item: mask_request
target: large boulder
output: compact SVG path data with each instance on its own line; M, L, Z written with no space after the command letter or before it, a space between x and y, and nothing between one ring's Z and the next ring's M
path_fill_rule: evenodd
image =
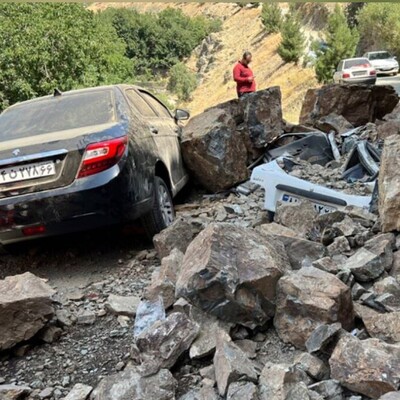
M52 296L55 291L41 279L28 272L21 275L11 276L0 281L0 351L10 348L22 341L32 338L46 323L52 316L54 312L52 304Z
M305 343L312 333L319 325L340 322L345 329L349 329L353 326L354 314L350 288L336 277L329 273L313 267L304 267L298 271L292 272L280 279L277 290L276 311L274 324L281 339L286 342L290 342L298 348L305 349Z
M360 340L348 334L340 339L329 361L331 372L331 377L337 380L348 389L366 396L373 399L377 399L385 393L398 390L400 385L400 346L386 344L377 339Z
M276 285L279 279L290 267L283 244L272 238L267 238L253 230L224 223L226 224L211 224L198 235L189 246L186 252L177 282L177 297L184 297L203 310L208 312L225 321L236 323L252 328L263 324L273 317L275 310L275 303Z
M257 149L262 149L275 138L283 133L283 125L281 101L281 93L279 87L271 87L248 95L243 97L241 101L244 123L248 131L250 141L253 147Z
M247 168L247 151L244 139L242 133L237 130L234 118L223 109L213 108L191 119L184 129L184 135L181 144L183 157L187 167L196 180L204 187L212 192L216 192L228 189L237 183L241 182L249 177L249 171Z
M391 231L400 230L400 176L398 172L400 168L400 135L393 135L385 140L383 151L381 158L379 177L379 212L381 220L381 227L383 232L387 232Z
M109 376L103 379L93 393L91 398L94 400L142 400L146 399L169 400L175 399L175 391L177 383L172 374L166 369L162 369L155 374L148 376L142 376L141 372L139 368L128 367L123 371L117 374Z
M354 126L359 126L364 125L377 119L381 119L387 114L391 113L399 101L398 95L392 86L343 85L330 84L318 89L309 89L306 94L303 104L300 117L300 123L304 124L315 125L320 119L333 113L342 116Z
M241 100L233 100L208 109L191 119L185 127L181 144L183 157L188 168L196 180L205 188L214 192L225 190L249 177L249 171L247 165L260 155L266 145L276 137L283 133L283 124L281 106L281 95L279 87L272 87L246 96Z

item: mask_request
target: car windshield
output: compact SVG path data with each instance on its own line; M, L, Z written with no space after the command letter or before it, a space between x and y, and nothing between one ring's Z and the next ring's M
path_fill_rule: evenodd
M76 93L44 98L40 100L21 104L7 110L0 115L0 141L33 136L47 133L67 130L76 128L80 128L112 122L115 120L115 111L113 98L113 94L111 90L96 90L98 91Z
M379 52L377 53L370 53L369 58L371 60L379 60L388 59L392 58L391 54L388 52Z
M368 60L369 59L363 58L359 59L356 59L346 60L344 66L345 70L346 69L358 67L363 67L365 68L370 67L370 64Z

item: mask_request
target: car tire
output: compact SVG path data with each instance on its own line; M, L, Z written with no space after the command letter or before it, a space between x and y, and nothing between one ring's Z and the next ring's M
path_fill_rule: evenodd
M170 225L171 225L175 217L175 215L172 198L169 190L165 182L161 178L156 176L154 179L154 187L151 212L149 212L141 218L144 228L148 237L152 239L154 235L158 233Z

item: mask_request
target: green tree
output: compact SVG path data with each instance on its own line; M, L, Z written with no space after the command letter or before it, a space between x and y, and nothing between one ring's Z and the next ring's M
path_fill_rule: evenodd
M316 49L317 58L315 66L317 78L319 82L328 83L332 81L333 77L333 72L337 66L340 60L354 56L359 38L358 33L356 29L352 29L348 26L346 18L341 8L337 5L335 8L333 13L329 16L326 32L326 48L322 49L320 48Z
M400 3L384 3L369 3L365 5L359 13L358 17L360 36L360 52L375 50L387 50L400 57Z
M350 2L346 7L345 11L348 25L352 28L357 27L358 25L358 16L360 12L360 10L367 4L364 2Z
M196 75L192 72L182 63L177 63L171 68L169 76L168 89L177 95L179 99L183 101L187 101L191 99L191 94L197 86L197 82Z
M126 56L133 60L135 73L141 75L166 71L178 62L189 56L195 47L210 33L220 30L221 24L220 20L206 18L202 16L191 18L183 14L181 10L169 8L157 14L149 13L140 13L132 9L114 9L110 8L99 15L105 24L112 23L119 36L126 44Z
M281 28L282 40L278 48L278 53L285 62L294 62L297 64L302 55L304 51L305 45L305 38L301 30L301 25L298 18L297 14L288 13L285 17Z
M261 18L266 31L268 34L275 33L279 32L282 24L282 15L280 7L277 3L270 3L266 2L268 3L263 3L262 7Z
M65 90L87 86L121 82L130 78L132 73L131 62L124 56L125 44L120 40L112 27L101 25L95 15L79 4L60 3L56 4L46 3L39 4L29 3L1 3L0 8L0 41L2 48L0 54L0 110L15 102L50 93L56 87Z

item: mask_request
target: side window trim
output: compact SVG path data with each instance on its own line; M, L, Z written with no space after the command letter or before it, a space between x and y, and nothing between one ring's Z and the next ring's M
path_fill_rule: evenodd
M173 118L170 112L167 107L162 104L157 98L150 93L144 90L139 89L138 91L140 95L143 93L144 94L150 97L160 105L166 111L170 118ZM160 114L147 100L145 96L141 96L142 98L156 113L160 118L169 118Z
M124 90L124 94L129 105L131 105L131 107L134 107L140 114L140 111L134 103L129 99L129 94L128 96L127 92L132 91L136 93L146 104L153 112L156 115L150 116L141 114L142 117L146 119L151 119L158 118L158 114L156 110L150 105L142 95L141 97L141 95L136 88L131 87Z

